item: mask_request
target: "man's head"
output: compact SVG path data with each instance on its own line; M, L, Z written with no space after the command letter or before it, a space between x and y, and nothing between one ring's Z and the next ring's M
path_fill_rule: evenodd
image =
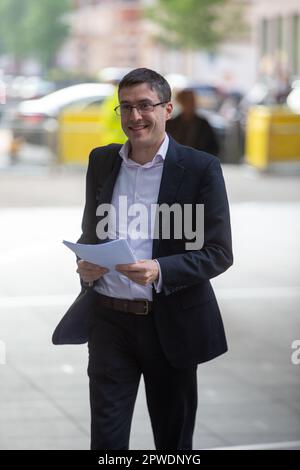
M138 85L143 84L147 84L151 90L156 92L158 97L160 101L165 102L171 101L171 89L169 83L165 79L165 78L158 73L150 69L144 68L139 68L131 71L123 77L119 84L118 91L119 89L119 97L120 95L120 91L124 88L129 88Z
M177 101L181 107L182 111L183 114L187 116L193 116L196 112L196 99L195 95L193 91L189 89L183 89L177 93L176 98Z
M131 71L123 77L119 85L119 92L120 111L122 127L129 140L134 148L156 148L161 144L165 134L165 123L171 116L172 111L171 94L171 90L167 81L159 74L152 70L144 68L140 68Z

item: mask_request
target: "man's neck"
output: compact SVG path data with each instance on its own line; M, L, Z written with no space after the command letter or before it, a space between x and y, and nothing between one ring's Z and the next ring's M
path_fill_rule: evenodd
M147 147L143 146L139 147L134 147L130 144L128 157L135 162L139 164L143 165L151 161L152 161L165 138L165 135L162 140L155 146Z

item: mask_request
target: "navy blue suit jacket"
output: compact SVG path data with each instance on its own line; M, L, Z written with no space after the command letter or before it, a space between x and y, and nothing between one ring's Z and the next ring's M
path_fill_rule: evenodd
M158 336L165 354L171 364L176 367L183 367L207 361L227 351L226 338L218 305L209 280L225 271L233 262L231 242L230 217L225 186L219 161L215 156L180 145L170 137L170 143L165 160L157 204L204 204L204 244L200 250L186 250L184 237L177 239L171 234L171 239L154 239L152 257L158 260L162 272L163 289L161 293L153 292L154 309L153 313ZM96 226L99 220L95 213L99 204L111 202L114 186L122 161L118 153L121 146L116 144L110 146L95 148L90 155L87 173L86 192L86 202L82 224L82 234L78 242L91 244L100 242L96 234ZM81 292L57 327L53 335L53 344L67 344L82 343L88 341L89 316L95 305L96 294L93 289L82 286Z

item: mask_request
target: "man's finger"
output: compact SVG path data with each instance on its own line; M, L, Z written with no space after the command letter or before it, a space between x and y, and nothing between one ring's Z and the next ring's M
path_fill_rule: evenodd
M130 279L132 281L143 285L148 282L149 278L149 277L142 274L133 273L129 273L127 276L129 280Z
M96 269L108 269L103 266L91 263L83 260L79 260L77 264L82 268L89 270Z
M128 272L138 272L146 270L147 268L143 263L139 262L135 263L129 264L120 264L115 266L115 267L117 271Z

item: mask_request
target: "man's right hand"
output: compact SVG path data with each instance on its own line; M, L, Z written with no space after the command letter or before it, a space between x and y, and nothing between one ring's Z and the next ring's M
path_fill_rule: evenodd
M78 267L76 271L80 276L83 281L86 282L90 283L99 279L100 278L110 270L106 268L83 260L78 260L77 263Z

